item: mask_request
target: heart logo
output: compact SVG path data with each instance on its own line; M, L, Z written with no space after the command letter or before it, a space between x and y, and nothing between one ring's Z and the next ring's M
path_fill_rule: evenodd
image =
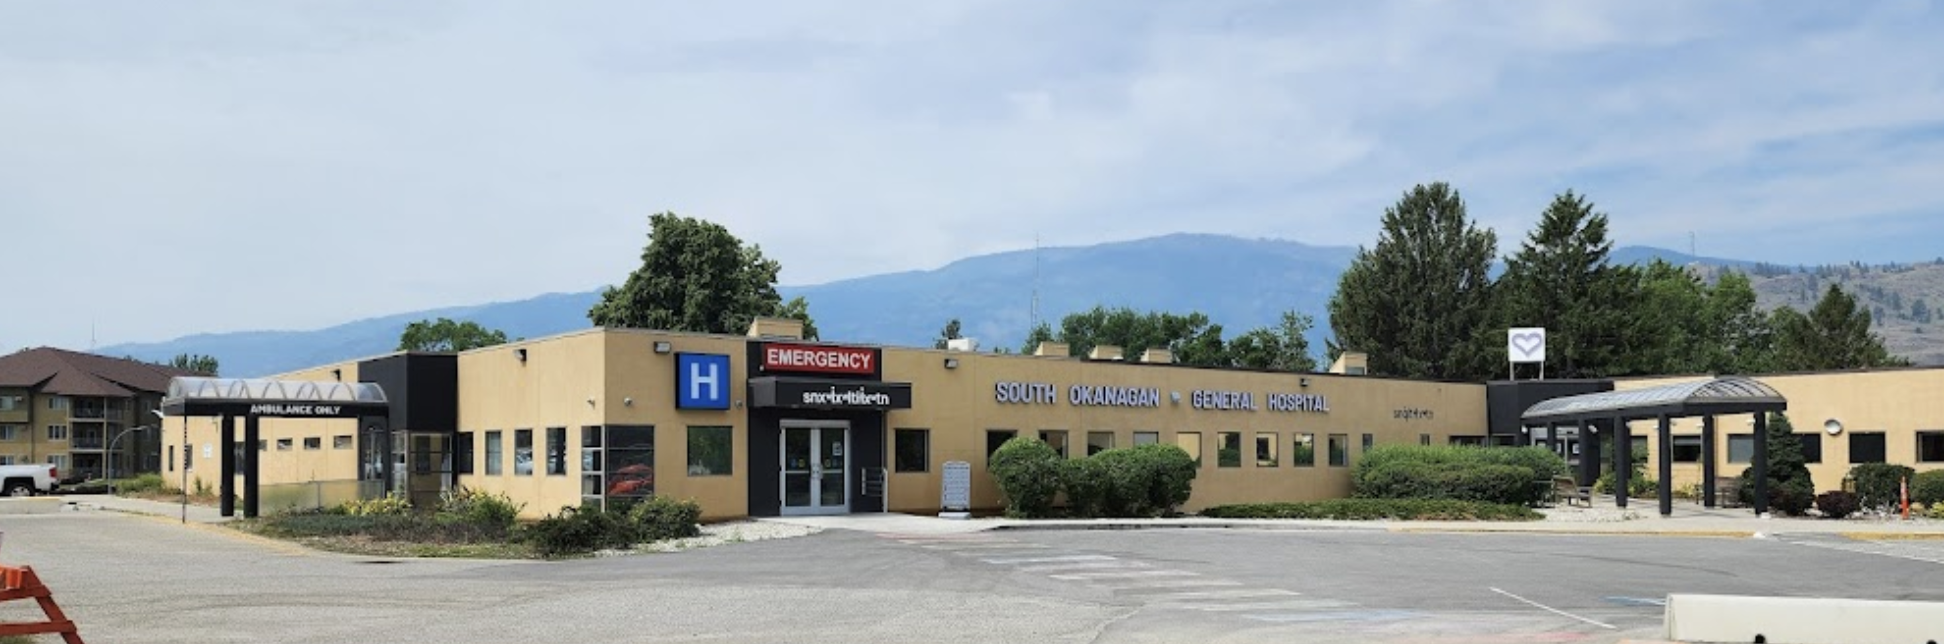
M1512 338L1512 346L1526 357L1532 357L1543 348L1544 342L1543 334L1535 332L1514 334Z

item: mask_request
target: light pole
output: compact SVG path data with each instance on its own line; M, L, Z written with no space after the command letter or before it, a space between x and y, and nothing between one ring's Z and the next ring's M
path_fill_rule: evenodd
M115 459L115 447L120 438L130 433L145 431L151 428L146 425L142 425L124 430L111 438L107 446L107 458L106 471L110 494L113 495L116 491L116 484L113 475L113 467Z

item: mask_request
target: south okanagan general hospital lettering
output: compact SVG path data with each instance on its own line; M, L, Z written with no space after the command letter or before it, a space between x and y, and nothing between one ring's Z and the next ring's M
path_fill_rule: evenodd
M1160 407L1160 393L1158 389L1126 387L1074 385L1069 388L1069 404L1076 406L1145 407Z
M834 387L826 391L805 391L802 395L802 403L816 405L887 406L893 403L891 395L881 392L871 392L865 389L848 390L840 391Z
M1191 407L1198 410L1233 411L1255 411L1325 413L1330 411L1327 398L1323 395L1273 392L1261 395L1255 392L1208 390L1195 390L1187 398ZM1077 406L1159 408L1163 397L1163 391L1153 388L1075 385L1067 389L1067 400L1070 405ZM994 385L994 401L1003 404L1028 405L1057 405L1060 401L1059 386L1045 382L996 381ZM1180 392L1168 396L1177 404L1182 402Z

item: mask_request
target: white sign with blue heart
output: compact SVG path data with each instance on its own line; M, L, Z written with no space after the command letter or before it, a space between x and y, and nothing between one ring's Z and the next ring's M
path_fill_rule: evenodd
M1541 363L1545 362L1546 332L1545 328L1510 328L1508 332L1508 354L1512 363Z

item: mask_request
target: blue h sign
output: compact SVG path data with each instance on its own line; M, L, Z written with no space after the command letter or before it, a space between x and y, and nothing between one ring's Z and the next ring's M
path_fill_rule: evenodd
M710 409L727 410L730 404L730 356L717 354L693 354L683 353L677 355L677 409Z

